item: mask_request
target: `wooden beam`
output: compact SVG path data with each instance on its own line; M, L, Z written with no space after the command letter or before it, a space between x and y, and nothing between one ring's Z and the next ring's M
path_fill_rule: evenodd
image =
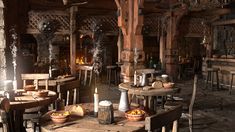
M228 14L235 12L235 10L224 8L222 9L215 9L199 11L200 12L196 11L190 12L189 15L195 17L200 17L215 16L220 16Z
M230 25L235 24L235 19L231 19L229 20L217 21L211 24L214 26L225 25Z
M120 1L119 0L115 0L115 2L117 6L118 10L119 9L121 8L120 3Z

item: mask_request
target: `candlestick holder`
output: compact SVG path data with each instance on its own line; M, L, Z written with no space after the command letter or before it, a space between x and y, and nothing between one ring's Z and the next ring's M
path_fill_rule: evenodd
M129 104L127 90L120 89L121 93L120 102L119 101L119 106L118 110L121 111L125 112L125 111L129 110Z

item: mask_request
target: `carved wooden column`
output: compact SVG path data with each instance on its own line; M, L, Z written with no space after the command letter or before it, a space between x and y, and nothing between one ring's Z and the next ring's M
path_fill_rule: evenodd
M167 14L168 15L167 26L166 46L165 53L165 63L166 69L165 69L167 74L171 75L174 78L172 79L176 79L178 75L178 53L177 36L178 38L177 28L179 24L179 22L183 16L187 13L187 9L183 8L184 9L180 9L173 12L172 11Z
M5 52L6 44L5 34L4 27L5 27L4 20L4 5L2 0L0 0L0 80L6 80L6 56Z
M123 63L121 70L121 73L125 82L131 81L134 73L134 49L136 49L136 53L138 56L138 62L136 66L136 68L142 68L144 67L143 63L144 61L143 42L143 37L141 33L142 28L143 24L143 16L142 12L144 0L115 0L116 3L118 8L119 13L118 20L118 25L122 30L124 43L123 44L123 50L121 54L121 58Z
M76 6L72 6L70 9L70 63L71 73L72 75L76 74L76 31L75 33L76 27L76 16L77 10L78 10Z

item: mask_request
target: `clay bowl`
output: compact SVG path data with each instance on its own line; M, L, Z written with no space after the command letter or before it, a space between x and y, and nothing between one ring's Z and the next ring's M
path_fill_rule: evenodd
M176 83L168 82L167 83L163 83L163 87L169 89L169 88L173 88L175 84Z
M57 124L61 124L67 121L68 118L70 114L68 111L54 111L56 112L52 112L50 115L52 121Z
M140 121L144 119L145 117L145 111L139 109L136 109L132 110L125 112L125 117L130 121Z
M35 93L35 95L39 97L47 97L49 92L48 90L41 90Z
M219 58L220 56L221 55L215 54L211 56L214 58Z
M26 85L23 89L26 91L34 91L36 87L33 85Z

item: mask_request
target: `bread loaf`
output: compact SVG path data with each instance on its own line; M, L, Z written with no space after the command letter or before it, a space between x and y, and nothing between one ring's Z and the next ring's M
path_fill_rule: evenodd
M84 116L85 114L85 110L79 105L74 105L70 107L67 107L66 111L67 109L71 114L79 116Z

